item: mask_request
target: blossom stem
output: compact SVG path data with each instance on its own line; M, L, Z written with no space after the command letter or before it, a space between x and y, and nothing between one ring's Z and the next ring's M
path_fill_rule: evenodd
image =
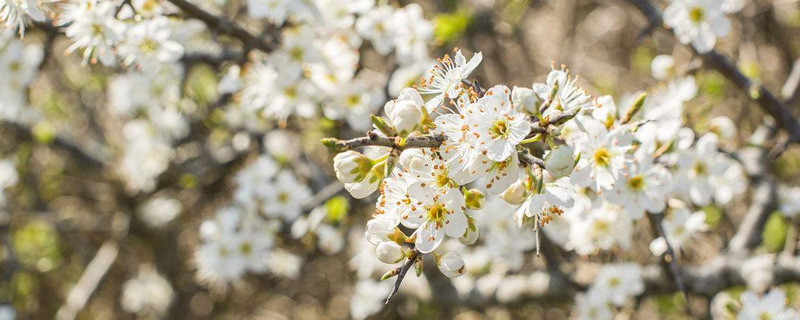
M421 258L421 253L415 249L409 255L405 263L401 266L395 269L397 273L397 277L390 293L386 300L385 304L388 304L391 299L398 290L403 280L408 272L415 263L416 259Z

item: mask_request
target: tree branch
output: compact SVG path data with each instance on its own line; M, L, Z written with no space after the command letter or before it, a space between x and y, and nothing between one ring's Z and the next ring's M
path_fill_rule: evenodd
M411 254L403 265L394 270L396 273L396 279L391 291L384 304L388 304L391 299L398 290L403 280L408 272L414 264L420 254L418 250L413 250Z
M266 52L270 52L278 47L276 43L265 42L252 34L237 24L222 17L218 17L192 4L185 0L167 0L179 8L185 14L201 21L204 22L209 29L219 33L227 34L238 39L247 46Z
M776 121L782 129L786 131L789 136L789 142L793 143L800 142L800 123L792 114L785 104L781 101L763 86L754 82L748 77L741 73L732 61L723 55L714 50L707 53L699 53L692 48L695 53L700 56L706 65L720 73L741 90L752 100L758 103L762 110L771 115ZM662 13L648 0L626 0L636 7L647 19L649 24L662 22ZM665 27L668 31L673 32L669 28Z

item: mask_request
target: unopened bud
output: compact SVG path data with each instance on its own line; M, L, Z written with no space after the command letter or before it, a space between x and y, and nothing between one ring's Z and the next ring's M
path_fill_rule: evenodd
M537 96L533 90L529 88L519 87L515 86L512 90L511 97L513 103L517 111L526 113L534 115L538 113L538 109L540 106L540 102Z
M332 138L325 138L321 140L321 143L325 146L336 151L338 151L341 149L339 145L338 144L338 139Z
M453 252L449 252L437 260L437 265L440 271L446 276L450 278L456 278L464 274L466 270L465 264L463 260L457 253Z
M381 117L374 115L370 115L370 118L373 124L376 128L387 136L392 136L396 135L396 133L392 127Z
M479 190L475 189L471 189L464 192L464 196L467 209L476 210L481 209L485 202L485 195Z
M528 189L524 180L518 180L512 184L500 195L502 199L511 204L521 204L527 199L528 195Z
M334 158L334 169L337 179L344 183L353 183L362 181L367 175L372 167L372 160L358 152L350 150L337 154Z
M402 136L404 136L416 129L423 119L423 115L420 106L415 105L415 103L411 101L396 101L393 111L389 116L391 123L395 130Z
M389 264L393 264L399 262L404 259L405 255L404 255L402 247L398 243L391 241L384 241L379 244L376 248L376 255L380 261Z
M567 176L573 171L575 165L575 161L573 157L573 151L568 145L559 145L550 150L544 160L546 169L551 175L555 179Z
M632 104L628 109L621 120L620 119L620 124L625 124L631 121L634 116L641 110L646 98L647 94L646 92L642 92L637 96Z

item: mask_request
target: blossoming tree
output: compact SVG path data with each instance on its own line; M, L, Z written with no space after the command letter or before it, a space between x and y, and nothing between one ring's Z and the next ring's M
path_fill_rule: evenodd
M536 1L493 5L475 4L475 12L440 13L436 4L365 0L0 0L0 116L4 137L0 167L0 235L3 240L0 319L54 318L322 318L453 317L469 310L493 317L601 319L654 318L653 312L692 318L737 319L799 319L796 282L800 282L800 260L796 249L800 196L796 168L778 163L796 161L793 146L800 141L800 124L791 109L800 94L800 63L790 41L781 37L775 2L737 0L672 0L659 5L646 0L592 3ZM649 49L631 49L645 79L625 85L620 73L611 88L575 73L603 68L600 53L581 43L602 43L606 33L621 29L619 12L639 12L647 21L636 38L623 38ZM757 65L731 60L726 36L736 27L763 31L778 40L791 70L779 98L758 78ZM555 54L558 60L592 59L571 68L530 54L518 12L544 12L539 18L561 14L572 32L583 28L596 39L557 39L581 55ZM753 24L752 12L770 6L766 32ZM749 121L731 114L715 95L737 102ZM742 41L743 55L762 52L752 42ZM661 44L640 43L663 35L674 53ZM540 308L538 313L511 313L520 306ZM550 31L532 28L532 36L545 38ZM461 49L451 47L460 36L468 40ZM430 57L442 47L448 51L436 60ZM504 49L514 53L516 60L504 59Z

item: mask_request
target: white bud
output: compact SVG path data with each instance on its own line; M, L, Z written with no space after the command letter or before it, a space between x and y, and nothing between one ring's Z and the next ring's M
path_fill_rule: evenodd
M722 138L729 138L736 134L736 126L730 118L724 116L720 116L712 119L708 121L708 127L709 131L713 132Z
M573 157L573 150L568 146L564 145L560 145L550 150L550 151L545 158L545 168L552 176L555 179L567 176L572 172L575 164L575 161Z
M508 189L507 189L500 195L502 199L511 204L521 204L527 199L528 195L528 189L523 180L519 180L514 183L510 185Z
M462 244L467 245L471 245L473 244L478 240L479 236L479 229L477 228L476 227L474 231L470 228L467 228L467 229L464 236L460 237L459 240Z
M532 114L536 114L539 104L539 100L537 96L533 90L529 88L519 87L514 86L512 90L511 96L512 102L516 108L517 111Z
M367 241L373 244L378 244L389 240L389 236L393 233L397 223L394 223L391 219L385 218L375 218L368 221L366 229L365 234Z
M415 130L422 120L423 116L421 109L422 106L417 105L413 100L400 100L395 102L391 113L388 114L391 124L399 134L404 135L409 133Z
M466 270L465 264L463 260L457 253L453 252L448 252L437 261L437 265L440 271L446 276L450 278L456 278L464 274Z
M334 168L337 179L344 183L353 183L362 181L368 174L372 166L371 160L363 154L350 150L337 154L334 158Z
M651 72L653 77L658 80L665 80L673 75L674 71L675 63L673 58L669 55L659 55L654 58L651 64Z
M376 248L376 254L379 260L385 263L389 264L393 264L398 262L404 259L404 254L401 247L398 243L391 241L380 242Z
M486 201L485 195L479 190L475 189L470 189L472 190L468 190L464 193L465 203L467 208L473 210L477 210L482 208Z

